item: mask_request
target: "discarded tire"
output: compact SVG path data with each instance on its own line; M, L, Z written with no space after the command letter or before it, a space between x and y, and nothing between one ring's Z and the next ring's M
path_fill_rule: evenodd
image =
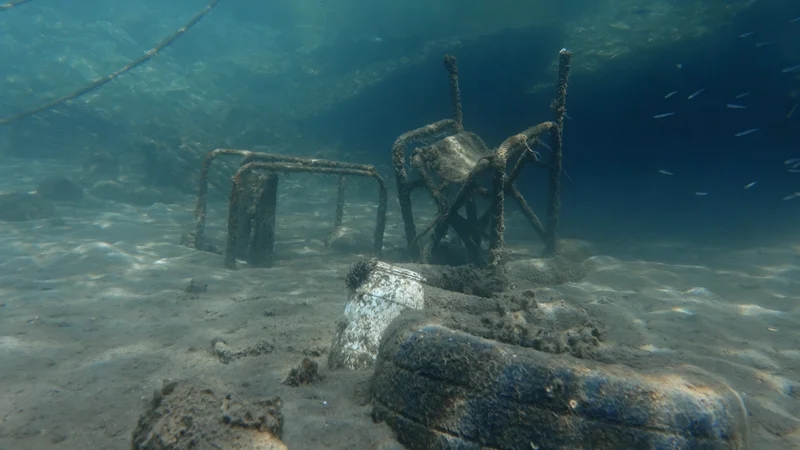
M484 339L446 328L419 315L405 313L396 319L387 331L382 342L372 385L373 419L388 423L395 431L400 442L412 449L588 449L601 450L642 449L744 449L746 440L746 411L740 397L726 385L695 368L685 366L656 373L640 373L623 366L602 364L562 355L553 355Z

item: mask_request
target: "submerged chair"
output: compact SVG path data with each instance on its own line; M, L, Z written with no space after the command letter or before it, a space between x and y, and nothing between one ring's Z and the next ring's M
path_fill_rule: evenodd
M468 263L481 267L500 265L504 249L504 205L506 195L510 195L517 203L537 234L545 242L545 255L554 255L557 250L557 234L560 206L560 179L562 171L562 136L566 95L571 53L564 49L560 51L557 96L552 105L556 117L554 122L544 122L508 138L496 149L490 150L478 136L464 129L456 60L448 55L443 58L449 76L454 119L442 120L405 133L395 140L392 150L392 160L395 171L399 200L409 254L415 261L431 263L441 241L452 227L466 250ZM528 163L547 169L549 186L546 225L541 222L514 184L521 171ZM421 233L417 233L410 192L421 187L425 188L433 198L436 206L436 217ZM415 148L410 154L410 164L418 177L410 181L406 158L407 148L410 144L441 135L445 137L429 145ZM551 143L549 157L545 160L536 149L542 143L540 139L546 132ZM488 236L488 248L482 245Z
M270 267L273 263L278 177L278 173L318 173L340 175L334 222L334 231L342 225L344 204L344 176L360 176L372 178L377 182L379 192L373 241L373 255L379 258L382 251L387 209L387 189L384 181L372 165L366 165L232 149L217 149L208 153L202 163L195 215L195 231L187 241L189 246L199 249L207 248L208 244L205 232L209 169L213 161L220 156L229 155L244 157L233 178L233 184L229 203L227 240L225 251L225 267L235 269L237 258L244 258L251 267Z

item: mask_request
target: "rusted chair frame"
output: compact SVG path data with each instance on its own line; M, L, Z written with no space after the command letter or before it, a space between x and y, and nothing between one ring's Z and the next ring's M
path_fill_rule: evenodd
M395 141L392 148L392 163L395 170L398 196L408 249L413 259L417 259L420 255L419 248L414 244L418 238L411 205L410 193L415 189L422 186L423 181L417 180L409 183L405 155L409 144L420 141L426 138L449 132L458 132L463 130L463 113L461 101L456 58L450 55L444 55L444 66L448 73L453 119L444 119L407 132L398 137Z
M238 233L239 202L242 195L242 179L246 173L256 170L266 170L271 172L288 173L302 172L307 173L319 173L343 175L353 175L370 177L376 180L379 186L379 200L374 235L373 252L376 257L380 257L382 249L386 218L387 202L388 197L387 190L384 180L374 169L366 170L351 168L327 167L308 164L304 164L277 162L251 162L243 165L239 168L233 178L233 185L229 207L227 243L225 253L225 266L230 269L234 269L236 264Z
M467 209L467 219L458 214L453 215L450 224L465 246L469 261L479 265L483 265L483 258L481 252L481 241L480 224L481 220L477 216L477 210L473 201L469 201L465 205ZM437 217L447 213L447 200L442 191L452 184L444 182L441 186L436 186L423 161L421 155L422 149L417 148L412 152L411 165L419 174L420 186L424 186L432 197L437 208ZM423 262L429 263L431 251L420 249L420 256ZM425 233L415 237L412 246L417 248L419 240Z
M245 166L252 163L251 161L289 165L290 170L275 170L287 172L333 173L341 175L337 192L337 204L334 228L341 226L343 216L344 198L344 175L351 175L368 176L377 179L379 186L378 220L376 224L375 239L373 250L376 256L380 256L382 250L387 198L385 183L373 166L353 163L272 154L234 149L215 149L207 154L202 163L199 181L198 197L196 202L195 217L194 246L198 249L206 248L205 236L208 187L208 176L212 162L217 158L224 155L243 156L244 160L237 173ZM317 169L334 169L334 171ZM226 247L226 258L229 251ZM233 264L235 265L235 251ZM297 170L302 167L306 170Z
M524 165L531 162L528 141L538 141L540 135L550 131L551 138L556 135L557 125L553 122L545 122L524 131L505 140L496 151L484 158L474 167L444 214L439 214L434 222L433 230L426 248L427 253L432 252L452 225L453 219L459 216L457 211L468 202L476 190L475 179L480 175L487 172L492 172L492 186L490 191L491 205L488 211L491 218L489 253L488 265L493 266L500 264L504 243L504 208L505 196L509 193L516 200L538 234L546 239L548 234L538 218L513 184ZM516 161L510 174L506 173L510 161ZM423 259L430 259L430 254L423 255ZM550 171L555 169L548 167Z
M408 247L412 257L426 261L430 258L430 253L446 233L451 225L464 243L471 257L479 253L479 247L462 228L461 222L474 223L477 214L471 195L472 191L479 192L479 186L471 186L473 178L480 173L490 170L494 173L491 192L492 206L489 211L493 224L490 237L490 265L499 264L503 247L505 194L511 195L519 205L523 213L545 244L545 255L554 255L557 250L557 234L560 212L560 178L562 170L562 135L566 109L565 105L571 55L565 48L559 52L559 65L556 98L551 106L555 114L556 121L542 123L508 139L489 157L481 161L475 168L457 196L456 200L443 215L441 211L444 201L436 195L438 191L420 170L422 179L409 182L406 166L405 154L409 143L452 130L458 132L463 130L463 118L455 59L449 56L445 56L445 65L449 73L454 119L442 120L405 133L396 139L392 149L392 160L396 175L398 194ZM524 166L531 161L532 155L527 152L527 140L536 139L545 131L549 131L552 153L547 165L535 158L536 165L547 168L549 173L548 181L549 187L546 225L543 225L513 183ZM417 243L418 237L411 206L410 193L419 186L425 186L433 196L439 210L429 244L423 253ZM467 207L467 220L456 212L462 205ZM507 163L517 158L510 174L506 175ZM477 221L484 223L485 216Z

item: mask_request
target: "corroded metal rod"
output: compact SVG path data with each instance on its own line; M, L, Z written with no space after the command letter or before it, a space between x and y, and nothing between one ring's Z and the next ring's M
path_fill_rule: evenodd
M346 179L344 176L340 176L337 191L337 196L336 211L334 221L334 229L338 228L342 225L344 212L345 194L345 183Z
M560 210L561 204L560 197L561 175L563 168L562 153L564 120L566 113L566 99L570 68L571 52L563 48L559 54L559 67L556 98L553 105L557 127L550 130L550 136L552 152L549 171L549 184L545 250L545 255L554 255L557 251L557 234L560 217Z
M455 57L451 55L444 55L444 64L447 71L449 80L451 97L453 119L456 123L456 125L459 130L463 130L463 113L460 93L457 62Z

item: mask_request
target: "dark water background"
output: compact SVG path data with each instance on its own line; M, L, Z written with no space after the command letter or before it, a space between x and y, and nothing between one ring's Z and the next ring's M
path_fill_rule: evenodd
M798 88L797 78L782 73L781 46L800 46L800 28L787 22L800 14L800 5L789 7L788 2L775 2L762 8L756 6L730 26L725 26L700 39L654 47L650 52L630 54L609 62L599 73L573 75L569 88L568 113L572 118L565 125L565 168L574 182L564 181L564 233L602 241L623 236L638 238L667 237L706 243L744 245L795 239L800 215L798 204L781 199L800 189L800 173L788 173L782 161L800 156L800 116L785 117L796 100L786 94ZM549 116L550 92L539 95L520 95L533 77L544 77L556 49L565 37L556 29L505 33L459 51L459 63L466 127L482 136L491 145L498 145L505 137ZM325 116L318 124L329 131L344 130L367 147L381 148L399 131L449 114L448 93L445 88L439 60L398 75L396 81ZM545 174L532 170L526 184L528 195L546 188ZM749 128L761 128L758 132L738 138L733 135ZM675 111L675 116L655 121L652 115ZM726 109L726 103L747 104L747 109ZM686 98L701 87L707 90L691 101ZM773 41L771 45L756 48L754 42ZM680 91L667 101L662 97L674 90ZM759 36L738 38L746 32L757 32ZM754 180L758 184L747 191L742 188ZM660 169L671 171L675 176L659 175ZM367 122L370 134L358 131ZM736 94L751 92L746 98L735 99ZM709 196L695 196L697 191L708 192Z
M668 38L608 60L593 70L579 69L583 55L576 51L567 104L569 116L565 131L565 168L573 182L565 180L563 199L563 230L566 235L601 241L617 238L676 238L706 243L740 244L781 243L795 238L800 214L800 199L781 200L800 189L800 173L788 173L782 161L800 156L800 111L787 119L787 113L798 100L800 72L783 74L780 69L800 63L800 22L789 22L800 15L800 4L789 1L756 1L731 21L709 26L704 34L674 42ZM388 58L419 54L426 43L438 39L457 38L482 18L425 15L426 4L420 3L415 15L397 16L392 2L307 2L308 8L331 12L330 30L322 44L295 57L306 35L292 26L299 11L288 2L224 1L200 24L148 64L168 79L170 68L214 63L209 55L257 55L268 50L284 57L274 64L296 67L301 74L310 60L328 76L340 76ZM189 78L211 88L202 94L223 104L244 101L230 93L244 85L257 95L251 103L226 113L227 121L200 138L210 151L254 116L265 124L284 119L319 141L336 141L360 162L388 168L390 146L401 132L450 116L449 94L439 52L422 62L398 69L357 94L316 113L289 118L280 112L279 104L301 104L316 95L301 96L303 77L227 72L227 76L200 80L202 71ZM559 49L575 38L562 23L577 17L601 27L610 27L608 10L621 3L571 0L541 10L550 18L534 26L490 32L449 50L458 57L466 126L493 147L510 135L551 117L552 88L529 93L532 85L554 81L552 66ZM145 8L156 8L158 20L128 21L124 31L147 49L157 37L169 34L206 3L201 1L149 2L82 2L38 0L2 13L5 21L36 21L39 8L52 8L63 23L52 23L48 29L65 32L71 21L115 23L115 18ZM25 92L6 88L0 113L7 115L76 87L79 78L52 61L58 52L82 54L102 73L119 68L119 62L138 56L138 46L117 45L119 61L93 61L92 50L104 38L62 39L52 55L33 51L0 63L0 68L31 74L48 72ZM126 122L126 114L159 114L143 100L134 111L113 112L105 105L104 121L86 126L88 132L147 134L151 129ZM142 67L95 93L100 102L124 91ZM546 189L544 174L531 170L523 180L524 190L535 198ZM648 1L633 7L626 1L627 21L654 13ZM275 31L259 37L242 37L236 23ZM192 123L192 111L165 128L177 135ZM38 133L34 120L12 125ZM751 127L760 131L740 138L733 135ZM11 34L24 45L26 37L7 29L0 33ZM691 101L686 96L702 87L707 90ZM657 120L652 115L675 111L675 116ZM726 103L742 103L748 109L728 109ZM679 29L684 17L669 17ZM679 93L666 101L663 95L676 89ZM72 136L63 130L57 133L62 141ZM750 95L737 101L734 95L749 91ZM755 180L758 184L747 191L742 187ZM248 144L261 144L258 134ZM295 94L284 93L291 83ZM213 106L205 115L214 117Z

